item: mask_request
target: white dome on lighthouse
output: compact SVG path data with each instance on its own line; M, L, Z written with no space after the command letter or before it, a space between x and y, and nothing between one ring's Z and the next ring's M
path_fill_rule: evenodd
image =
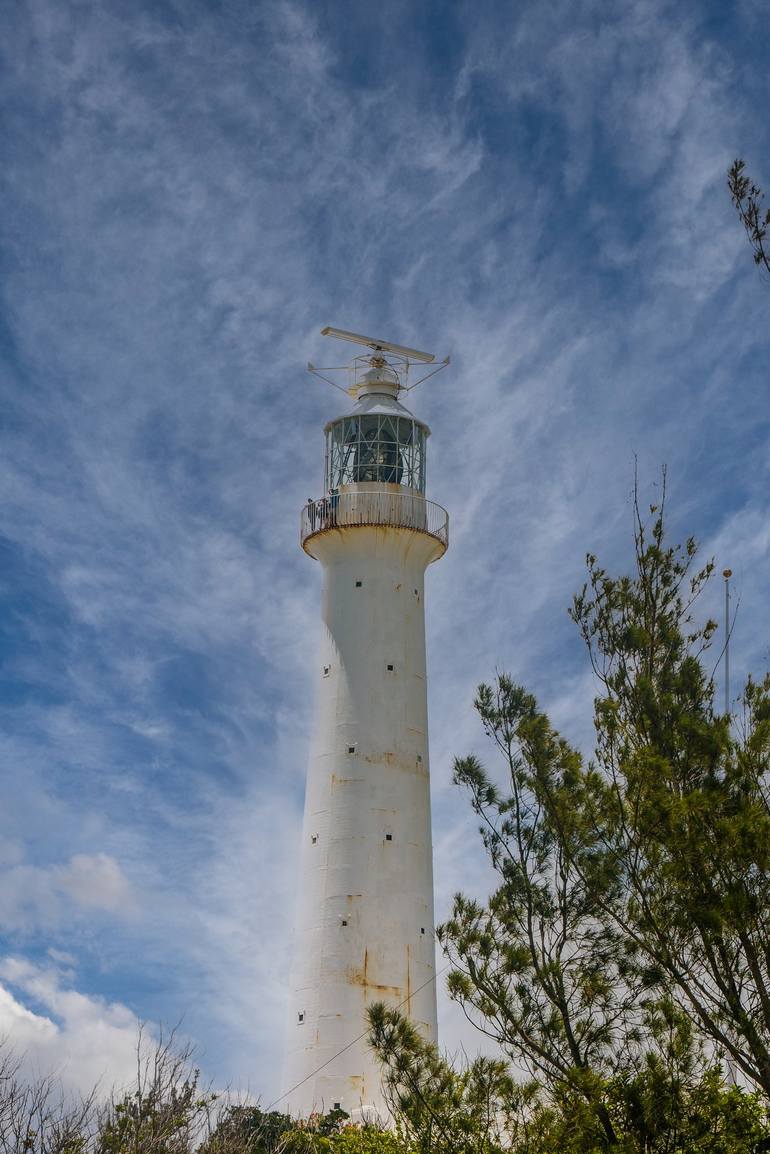
M360 398L371 393L382 393L396 396L402 387L397 374L391 366L379 358L372 358L372 365L359 379L357 396Z

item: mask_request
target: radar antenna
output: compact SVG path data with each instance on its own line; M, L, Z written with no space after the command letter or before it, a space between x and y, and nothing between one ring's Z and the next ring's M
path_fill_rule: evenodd
M349 365L317 367L309 361L307 367L309 372L349 395L357 397L359 373L373 366L378 367L386 365L396 374L400 391L410 391L426 380L444 369L450 362L449 355L429 372L410 384L408 380L410 368L413 362L427 365L435 363L435 355L409 347L396 344L379 338L371 337L326 325L321 331L321 335L333 337L367 347L372 353L357 355ZM352 380L346 389L324 373L346 372Z

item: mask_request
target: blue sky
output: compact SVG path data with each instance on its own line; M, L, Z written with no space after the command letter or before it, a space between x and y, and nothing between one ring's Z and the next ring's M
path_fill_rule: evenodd
M485 748L470 705L477 682L504 668L537 692L569 736L589 749L592 682L566 609L591 549L613 569L629 565L634 457L645 497L668 467L671 532L698 535L705 555L731 567L741 603L732 652L734 673L767 670L770 530L768 523L768 285L756 271L724 184L735 155L770 187L766 5L619 0L588 3L344 3L27 0L0 13L0 292L0 493L0 768L0 1023L38 1068L57 1068L74 1087L127 1076L138 1021L182 1023L209 1077L277 1097L294 883L320 609L320 570L297 547L299 508L321 489L324 421L338 412L337 395L304 373L304 362L337 363L341 352L317 334L328 323L452 355L452 368L413 394L412 409L430 424L428 494L451 511L451 551L429 574L427 612L438 917L459 886L483 895L488 881L468 807L451 785L452 755ZM443 997L440 1026L449 1049L478 1043ZM721 611L720 581L703 608Z

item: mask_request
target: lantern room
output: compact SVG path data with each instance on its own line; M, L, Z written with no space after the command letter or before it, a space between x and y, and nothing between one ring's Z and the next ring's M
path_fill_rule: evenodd
M329 423L326 427L325 487L327 493L343 490L348 486L361 484L396 485L420 494L425 494L425 451L429 428L415 418L398 400L399 383L396 372L380 358L372 358L372 366L363 376L356 390L356 404L352 412Z

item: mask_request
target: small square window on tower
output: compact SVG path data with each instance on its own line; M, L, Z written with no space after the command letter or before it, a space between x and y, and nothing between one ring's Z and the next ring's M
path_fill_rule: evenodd
M305 1020L305 1011L299 1011L297 1016L298 1024L302 1024Z
M422 926L420 931L423 936L425 933L425 928L423 927Z
M311 835L311 843L315 845L318 841L318 835L319 834L315 833Z
M323 676L328 676L330 672L330 666L328 665L324 665L323 668Z
M358 587L362 587L362 582L361 580L357 580L355 583L355 586Z
M355 745L349 745L348 748L348 753L351 754L355 753L356 747Z
M333 1109L338 1110L342 1109L341 1108L341 1103L338 1101L333 1103Z
M347 927L348 923L347 919L343 919L341 920L341 924L343 927Z
M390 833L386 833L385 836L385 840L388 841L392 841L392 834Z
M387 669L388 671L392 671L394 670L394 666L392 663L387 665Z

